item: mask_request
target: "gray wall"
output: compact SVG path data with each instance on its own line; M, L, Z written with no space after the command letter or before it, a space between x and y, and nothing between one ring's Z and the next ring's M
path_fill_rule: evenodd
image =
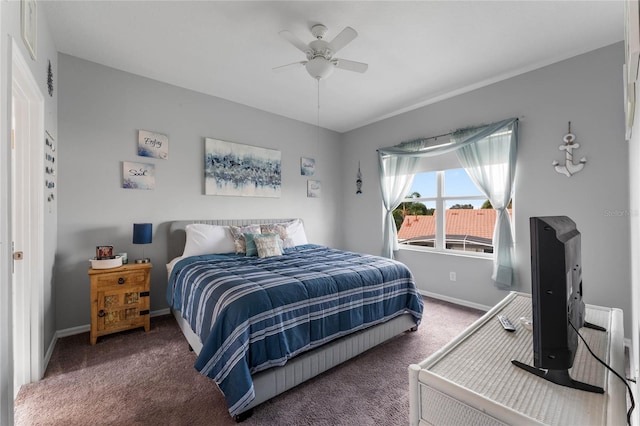
M518 273L515 290L530 292L528 217L542 215L567 215L575 220L583 236L583 261L585 298L588 303L623 308L628 336L630 328L630 275L628 201L628 148L624 138L621 72L624 57L622 44L610 46L343 134L323 131L321 144L315 143L314 127L216 98L199 94L60 54L60 105L59 240L56 264L57 302L57 330L89 323L87 261L97 244L111 244L135 258L140 249L131 244L131 223L139 221L154 222L154 243L144 251L156 262L152 277L152 311L165 307L166 223L173 219L300 216L306 221L310 241L346 249L376 254L381 252L382 209L377 178L376 148L414 138L439 134L461 127L490 122L513 116L521 117L515 204L515 232ZM202 156L204 136L282 150L283 158L283 191L281 199L203 196ZM507 294L495 288L490 279L491 263L483 259L402 250L397 257L411 268L422 291L489 307ZM589 158L585 169L570 179L553 171L552 160L564 160L559 148L569 120L581 146L575 156ZM153 191L120 189L122 160L155 162L157 188ZM169 134L169 161L146 159L136 156L136 135L139 128ZM324 183L321 199L306 199L306 179L299 175L299 156L316 157L318 178ZM363 195L354 194L358 161L363 172ZM457 282L449 282L449 271L457 272Z
M625 312L625 333L630 336L630 275L628 199L629 179L628 147L625 141L624 126L622 75L624 52L622 42L579 56L352 131L344 135L345 151L342 164L346 176L353 176L360 160L367 190L360 197L349 191L344 194L344 210L347 217L354 218L344 230L346 249L381 254L382 242L382 211L377 179L376 149L410 139L437 135L462 127L492 122L511 117L521 117L520 134L514 203L516 254L518 268L516 290L530 292L530 250L528 217L532 216L567 215L573 219L582 233L582 250L584 290L587 303L622 308ZM420 290L489 307L505 296L506 292L497 290L490 279L491 265L488 261L466 257L401 250L396 256L413 270ZM551 164L553 160L564 161L564 156L558 148L567 132L568 120L581 147L573 154L578 158L586 156L588 161L583 171L570 178L555 172ZM449 271L457 272L457 282L449 281Z
M141 256L142 248L132 244L132 223L137 222L152 222L154 226L153 244L144 247L145 256L152 258L151 311L167 308L165 300L168 221L185 219L301 217L304 221L309 241L337 247L342 215L341 171L339 159L339 134L323 130L318 144L315 127L217 98L193 92L61 54L59 58L59 191L58 246L56 264L56 325L58 330L87 325L90 321L89 290L87 270L96 245L113 245L117 252L127 251L130 259ZM209 137L278 150L282 152L282 193L280 198L203 196L204 137ZM134 190L121 188L121 164L122 160L155 164L156 190ZM137 156L137 129L143 129L167 134L169 138L169 160L159 160ZM300 175L300 156L316 158L316 179L322 180L322 198L306 198L307 177Z

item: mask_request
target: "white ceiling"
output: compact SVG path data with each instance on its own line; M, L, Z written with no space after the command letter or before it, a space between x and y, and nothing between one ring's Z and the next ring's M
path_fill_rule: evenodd
M328 79L320 81L320 125L341 133L417 107L579 54L623 40L623 2L619 0L596 1L322 1L86 1L41 1L57 48L60 52L185 88L233 101L314 125L318 118L318 85L302 66L282 72L271 71L273 67L305 59L304 54L278 35L279 30L288 29L306 43L312 40L310 26L320 22L329 28L326 37L330 42L346 25L358 30L359 36L339 52L336 57L369 63L369 70L363 74L338 69Z

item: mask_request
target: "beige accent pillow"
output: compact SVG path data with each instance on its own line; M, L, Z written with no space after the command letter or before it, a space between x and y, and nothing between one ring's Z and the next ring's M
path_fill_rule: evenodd
M273 257L283 255L281 247L280 238L278 235L254 235L254 241L256 245L259 258Z

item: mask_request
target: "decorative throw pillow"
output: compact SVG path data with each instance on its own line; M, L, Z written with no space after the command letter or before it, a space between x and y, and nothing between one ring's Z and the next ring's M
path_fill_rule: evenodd
M289 248L294 247L293 242L288 236L287 227L287 223L280 223L276 224L265 224L261 225L261 234L274 234L278 235L283 242L285 248Z
M183 253L183 257L211 254L215 254L234 253L235 249L234 241L228 226L221 226L206 224L190 224L185 227L186 237L185 247Z
M257 248L258 256L260 258L273 257L282 255L281 240L278 235L255 235L254 238L255 244Z
M255 256L258 254L256 244L254 238L256 236L258 236L262 234L257 234L243 233L246 244L246 256Z
M246 253L246 241L244 235L245 233L254 234L261 234L260 225L256 224L244 226L241 227L232 225L229 228L234 240L235 250L236 253Z

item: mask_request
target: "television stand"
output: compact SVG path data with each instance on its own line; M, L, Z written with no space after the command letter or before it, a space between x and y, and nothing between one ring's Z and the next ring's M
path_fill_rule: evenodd
M516 360L511 360L512 364L529 372L537 376L556 384L579 390L602 394L604 393L604 388L592 385L572 379L567 369L561 370L547 369L549 370L542 369L528 365Z
M565 372L550 372L556 376L560 375L564 381L571 379L601 387L605 393L588 392L559 385L530 373L514 365L511 360L515 359L529 365L534 365L532 331L527 329L518 319L532 317L532 300L530 294L512 292L462 333L426 359L409 367L410 426L427 425L436 426L466 424L536 426L546 425L617 426L626 424L626 390L624 382L602 366L587 350L583 342L579 343L572 368ZM621 309L594 306L586 304L585 316L590 322L607 329L606 333L585 327L579 331L596 355L619 372L623 372L625 367L623 317ZM517 329L513 332L505 332L496 315L506 315Z

